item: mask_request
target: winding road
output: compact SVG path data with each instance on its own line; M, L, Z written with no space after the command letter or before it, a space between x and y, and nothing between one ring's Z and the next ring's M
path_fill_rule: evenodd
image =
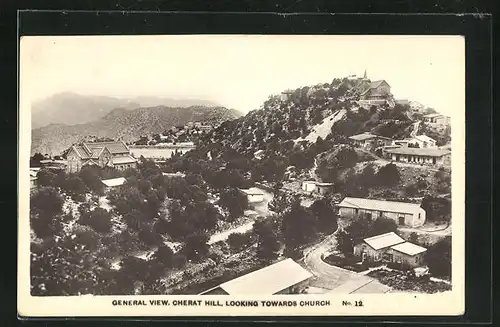
M339 221L339 226L337 230L314 248L305 254L304 261L307 268L314 276L310 283L310 287L323 289L327 292L338 293L384 293L390 290L389 288L370 277L348 270L328 264L322 260L322 255L332 249L336 244L336 240L335 236L337 232L343 228L345 223Z

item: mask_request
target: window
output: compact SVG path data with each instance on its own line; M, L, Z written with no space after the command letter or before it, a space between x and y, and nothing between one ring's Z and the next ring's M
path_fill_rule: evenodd
M398 217L398 221L399 225L404 225L405 220L403 216L399 216L401 217Z

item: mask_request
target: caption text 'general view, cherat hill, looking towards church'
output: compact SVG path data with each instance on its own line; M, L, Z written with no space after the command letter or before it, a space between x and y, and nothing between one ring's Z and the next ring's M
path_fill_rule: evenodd
M259 108L244 115L235 110L207 102L174 103L164 99L120 99L63 93L32 105L32 145L30 162L31 292L32 296L168 294L247 294L392 293L396 292L435 293L451 290L451 127L450 118L411 99L401 99L391 93L390 80L371 81L365 70L364 75L335 78L330 82L288 90L270 96ZM65 119L74 110L78 111L78 120Z

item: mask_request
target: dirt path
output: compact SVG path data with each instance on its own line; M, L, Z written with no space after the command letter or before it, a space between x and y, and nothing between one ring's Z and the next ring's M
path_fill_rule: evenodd
M207 243L210 244L216 243L220 241L226 240L230 234L235 233L244 233L252 229L254 221L251 221L238 226L212 235ZM255 188L264 194L264 199L262 202L250 204L251 209L257 213L256 217L261 216L268 217L271 213L268 208L268 203L272 200L273 194L267 191L260 188Z

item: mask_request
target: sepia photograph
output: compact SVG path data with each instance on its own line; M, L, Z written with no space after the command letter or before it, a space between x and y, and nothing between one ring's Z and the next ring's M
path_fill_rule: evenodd
M463 312L464 293L465 195L465 41L459 36L166 35L162 36L46 36L22 37L20 45L19 274L20 303L27 315L47 310L47 315L106 315L110 314L151 315L280 314L381 314ZM394 300L394 311L376 302ZM172 306L168 310L154 310L155 306ZM71 296L71 304L57 301Z

